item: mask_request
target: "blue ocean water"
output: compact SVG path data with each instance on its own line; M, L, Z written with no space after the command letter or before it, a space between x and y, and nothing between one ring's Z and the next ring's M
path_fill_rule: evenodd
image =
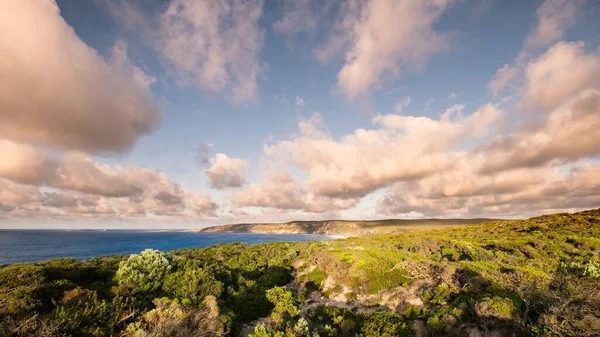
M163 251L184 248L196 248L221 243L227 243L240 242L250 244L281 241L306 241L332 239L332 237L324 235L282 234L221 233L166 232L122 230L92 231L42 230L0 230L0 264L9 264L23 262L35 262L49 259L69 257L79 259L85 259L99 256L137 253L147 248L153 248Z

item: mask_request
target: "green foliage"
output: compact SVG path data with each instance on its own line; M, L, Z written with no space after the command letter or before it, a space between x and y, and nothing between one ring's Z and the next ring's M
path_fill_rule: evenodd
M78 288L76 288L65 293L63 298L58 305L55 316L62 332L68 335L103 336L113 335L125 328L128 323L132 321L136 314L136 310L131 299L117 296L112 301L100 300L94 291Z
M494 330L517 336L597 336L600 326L600 209L572 214L558 214L517 221L504 221L451 229L420 231L322 242L218 245L200 249L186 249L165 253L149 250L129 257L117 256L87 260L61 259L31 264L0 266L0 336L99 336L172 337L240 335L242 325L272 315L255 329L255 336L301 337L412 336L411 326L426 336L459 335L483 335ZM292 282L305 284L306 293L298 293L283 286ZM402 313L402 317L387 311L386 307ZM336 307L345 297L349 302ZM305 296L310 302L302 303Z
M363 317L363 325L360 331L364 336L381 337L392 337L413 336L414 334L412 330L404 323L398 315L388 312L377 312L370 314Z
M299 311L298 306L301 303L296 293L289 289L285 287L275 287L266 291L266 297L274 306L274 308L271 315L274 321L278 323L295 317L299 315Z
M328 275L324 272L320 270L316 267L315 269L308 273L304 275L303 275L301 279L306 283L307 287L311 290L319 290L323 288L324 281L326 280Z
M152 292L160 288L166 275L172 268L172 264L170 258L167 254L151 249L146 249L140 253L130 255L128 259L120 263L115 277L120 286L129 289L134 293Z
M0 267L0 318L5 315L12 314L17 314L29 312L41 304L41 287L45 281L42 268L31 264L17 264L9 266Z
M163 287L164 291L180 299L188 299L195 303L199 303L208 295L219 297L223 291L223 283L215 279L213 275L201 268L192 268L170 273L165 277Z
M568 264L564 262L560 262L558 267L558 271L570 273L581 276L595 278L600 278L600 262L594 262L584 263L572 262Z

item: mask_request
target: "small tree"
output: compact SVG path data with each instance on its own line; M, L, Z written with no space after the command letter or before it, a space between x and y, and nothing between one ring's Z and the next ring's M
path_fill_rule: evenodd
M164 277L172 268L172 264L168 255L157 250L147 249L138 254L131 254L127 260L120 263L119 268L115 276L120 286L130 289L133 293L150 292L154 291L160 288L163 282Z
M295 294L289 289L285 287L275 287L266 291L266 296L269 301L274 304L275 308L273 309L272 316L273 320L277 323L281 323L285 320L298 316L300 312L298 308L299 300Z

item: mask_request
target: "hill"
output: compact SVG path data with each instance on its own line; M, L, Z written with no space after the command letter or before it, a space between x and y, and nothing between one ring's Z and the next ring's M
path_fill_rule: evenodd
M254 233L277 234L315 234L338 235L349 237L389 233L395 233L409 230L442 228L493 221L493 219L479 218L474 219L401 219L367 220L363 221L345 220L301 221L294 221L282 223L256 223L234 224L214 226L204 228L196 231L208 233Z
M423 230L329 241L249 245L233 244L165 252L149 250L134 255L105 257L82 261L63 259L37 263L0 266L0 336L235 336L251 334L256 337L371 336L600 336L600 209L571 214L555 214L523 220L501 221L443 229Z

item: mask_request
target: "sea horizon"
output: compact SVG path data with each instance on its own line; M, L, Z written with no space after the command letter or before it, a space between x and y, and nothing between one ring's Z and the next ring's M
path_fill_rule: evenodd
M91 229L0 229L0 265L19 263L38 262L60 258L72 258L81 260L104 256L134 254L148 248L166 251L189 248L203 248L212 245L234 243L254 244L285 241L289 242L331 240L341 237L332 235L298 234L227 233L203 233L181 230L125 229L107 229L103 230Z

